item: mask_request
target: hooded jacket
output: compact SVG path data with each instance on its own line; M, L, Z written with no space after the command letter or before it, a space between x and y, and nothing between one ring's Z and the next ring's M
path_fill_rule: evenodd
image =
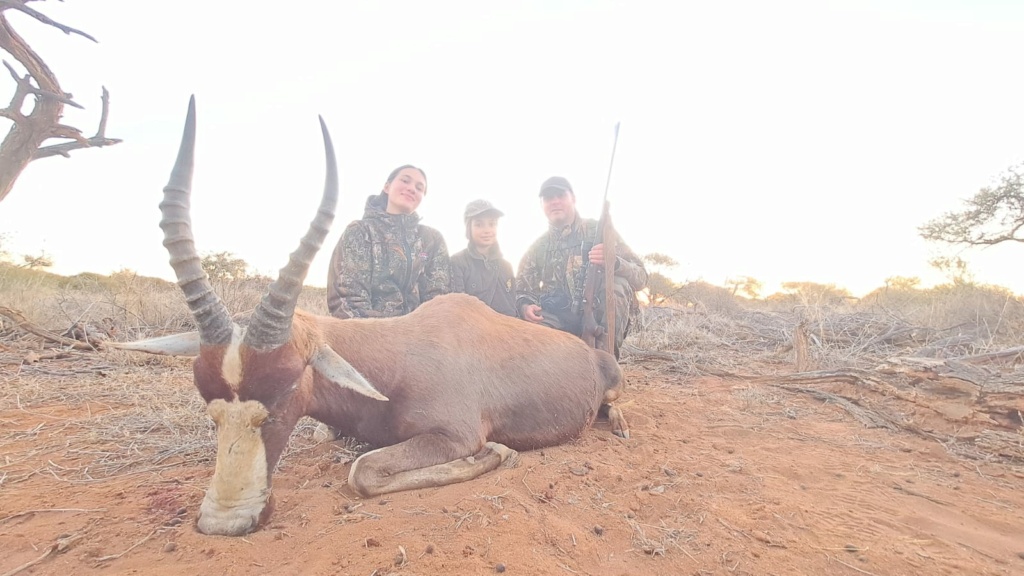
M442 235L435 229L419 224L420 218L417 214L390 214L386 213L387 197L384 193L370 196L366 201L363 218L352 222L347 226L333 252L328 275L328 308L331 315L341 318L389 317L407 314L427 300L449 292L451 275L448 251Z
M452 292L466 293L477 297L497 312L514 317L518 316L515 302L516 297L513 271L510 263L504 259L497 245L493 246L486 255L479 254L470 241L469 247L451 256L452 278Z

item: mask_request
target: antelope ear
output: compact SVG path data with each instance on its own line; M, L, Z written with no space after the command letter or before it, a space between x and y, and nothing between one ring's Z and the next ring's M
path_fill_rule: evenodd
M200 335L198 331L129 342L104 342L105 346L124 350L137 351L153 354L179 356L198 356L200 349Z
M388 402L388 398L375 389L352 365L326 344L322 344L309 364L328 380L342 387L347 388L370 398Z

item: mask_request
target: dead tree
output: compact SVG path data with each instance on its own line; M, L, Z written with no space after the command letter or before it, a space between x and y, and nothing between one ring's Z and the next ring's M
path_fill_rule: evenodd
M70 151L83 148L107 146L120 143L120 139L107 138L105 132L109 107L109 96L105 86L102 91L102 111L96 136L87 138L76 128L60 123L64 105L84 108L72 100L72 94L63 92L54 74L39 55L13 30L5 14L6 10L16 10L69 35L78 35L97 43L97 39L84 32L58 23L28 5L32 0L0 0L0 47L14 58L27 72L22 76L7 60L3 60L4 65L16 83L15 93L7 107L0 110L0 117L13 121L10 131L0 146L0 203L8 195L18 177L31 161L57 155L68 157ZM34 96L34 105L28 114L23 113L24 101L30 95ZM42 147L43 142L52 138L70 140Z

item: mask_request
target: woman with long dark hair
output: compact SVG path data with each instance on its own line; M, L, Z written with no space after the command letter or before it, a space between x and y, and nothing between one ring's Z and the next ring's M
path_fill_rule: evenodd
M331 314L339 318L400 316L408 313L424 302L436 296L449 292L451 271L448 250L440 232L433 228L419 224L420 218L416 211L427 192L427 180L423 170L411 165L403 165L392 171L381 192L367 198L363 218L350 223L343 233L332 255L328 280L328 307Z

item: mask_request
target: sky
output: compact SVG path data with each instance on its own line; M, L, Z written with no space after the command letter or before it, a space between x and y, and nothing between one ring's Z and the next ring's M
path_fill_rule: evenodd
M583 217L598 217L606 184L613 222L627 244L639 255L660 251L680 263L667 273L677 280L722 284L736 275L758 278L769 293L787 281L835 284L861 296L893 276L919 276L927 286L945 280L927 261L949 250L921 240L917 227L951 209L1024 159L1024 83L1019 58L1024 52L1024 2L976 0L808 0L693 2L550 0L520 2L312 1L254 10L251 2L73 0L31 4L55 20L93 34L100 43L64 34L9 9L5 14L86 110L65 109L65 121L91 136L99 119L101 85L112 93L107 135L124 143L32 162L0 206L0 229L9 252L50 255L57 273L133 271L172 280L156 208L174 160L190 95L197 97L198 134L191 217L199 253L232 252L260 273L277 275L319 206L325 169L317 115L323 115L337 148L342 192L333 228L310 271L306 284L325 286L329 256L346 223L361 217L366 197L379 192L390 170L407 162L425 169L429 189L418 213L445 236L451 253L466 247L462 211L471 199L486 198L507 214L499 223L499 241L513 267L546 226L537 193L541 182L554 174L570 179ZM1024 293L1024 246L1001 246L963 252L977 280ZM606 182L616 122L620 130L610 181Z

